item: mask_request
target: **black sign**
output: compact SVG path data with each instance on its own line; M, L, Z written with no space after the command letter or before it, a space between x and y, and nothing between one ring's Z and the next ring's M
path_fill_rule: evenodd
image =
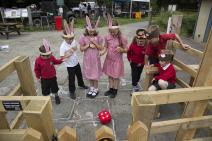
M22 107L20 101L2 101L2 103L6 111L21 111L22 109Z

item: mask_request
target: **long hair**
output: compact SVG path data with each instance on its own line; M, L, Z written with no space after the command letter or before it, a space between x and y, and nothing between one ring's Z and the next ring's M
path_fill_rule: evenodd
M120 47L123 47L122 36L122 34L119 28L118 30L118 38ZM112 22L112 26L118 26L119 25L117 20L113 20ZM110 28L109 31L110 33Z

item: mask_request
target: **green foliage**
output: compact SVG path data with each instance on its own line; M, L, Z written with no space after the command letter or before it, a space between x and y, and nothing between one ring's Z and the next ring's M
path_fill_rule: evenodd
M197 12L180 12L178 11L172 14L176 14L183 15L182 25L181 30L181 35L187 37L188 37L192 36L195 26L195 25L197 18ZM153 24L157 24L159 25L162 32L165 32L167 28L168 19L171 15L171 13L169 12L161 12L159 16L158 14L157 16L153 18Z

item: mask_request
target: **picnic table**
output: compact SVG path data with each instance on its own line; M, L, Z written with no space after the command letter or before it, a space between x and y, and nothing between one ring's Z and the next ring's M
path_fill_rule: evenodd
M17 32L19 36L20 34L20 28L17 27L17 23L0 23L0 34L3 35L5 34L8 40L9 38L9 33L13 32Z

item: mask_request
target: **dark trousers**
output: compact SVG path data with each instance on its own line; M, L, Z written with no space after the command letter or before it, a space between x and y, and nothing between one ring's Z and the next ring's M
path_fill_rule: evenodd
M74 93L76 89L75 82L75 76L76 74L78 85L79 86L84 86L84 82L82 76L81 68L79 63L74 67L67 67L68 74L69 80L69 91L72 93Z
M140 78L144 65L138 66L137 65L139 64L131 63L130 62L131 70L132 84L134 86L136 86L140 79Z

